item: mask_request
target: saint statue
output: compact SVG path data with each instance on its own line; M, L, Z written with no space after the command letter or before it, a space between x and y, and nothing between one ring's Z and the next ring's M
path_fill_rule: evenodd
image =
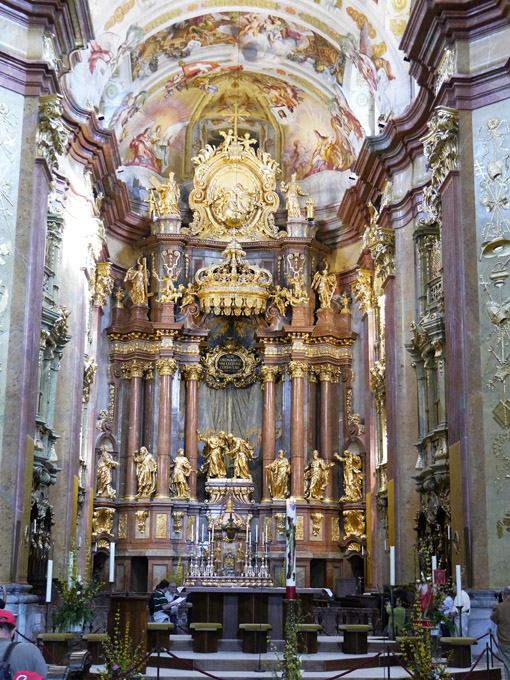
M288 489L288 483L291 470L291 466L289 460L286 458L284 450L279 450L276 459L266 466L266 470L268 482L269 490L272 499L284 499L287 497Z
M131 289L129 294L134 305L142 304L143 305L147 304L147 281L145 265L139 262L136 268L131 266L127 271L125 277L124 282L131 282Z
M136 474L138 482L138 489L137 498L149 498L156 491L156 484L157 464L152 454L148 451L146 447L142 446L139 451L134 453L133 459L136 464Z
M248 463L249 459L253 460L256 458L252 447L243 439L229 434L227 437L229 455L234 459L234 478L248 479L253 480L248 468Z
M319 451L313 450L312 459L309 464L305 467L304 475L305 485L305 499L309 501L314 500L322 500L329 480L329 470L335 463L329 463L319 457Z
M97 468L97 490L96 495L99 497L114 499L116 495L116 491L111 487L112 477L112 469L119 466L119 462L115 461L109 452L106 444L101 447L101 455L98 461Z
M209 438L203 437L199 433L199 441L206 443L202 452L204 458L204 462L199 471L208 478L226 478L226 470L224 462L224 455L227 445L225 432L213 433Z
M328 270L328 265L326 262L323 271L316 272L312 281L312 288L318 292L320 303L320 307L323 309L331 309L331 302L337 283L335 274L330 274Z
M287 194L286 201L286 206L288 213L288 218L301 218L301 212L298 199L298 196L308 196L308 194L302 191L296 180L297 173L293 173L288 184L282 181L280 187L282 192Z
M174 459L172 465L173 469L171 481L171 487L175 498L182 499L190 499L190 491L188 483L188 477L194 472L189 461L186 456L183 449L181 448Z
M339 502L352 502L362 500L362 483L363 479L362 464L360 456L350 451L345 451L341 457L336 451L333 455L338 461L343 463L344 494L339 500Z
M159 214L164 216L167 215L175 215L180 216L180 211L178 206L180 195L180 190L174 178L175 173L170 171L168 179L164 184L159 187L159 199L158 204Z

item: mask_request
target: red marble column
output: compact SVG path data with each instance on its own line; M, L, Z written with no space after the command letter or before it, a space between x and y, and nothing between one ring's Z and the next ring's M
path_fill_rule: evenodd
M162 358L157 361L156 365L160 376L160 390L158 416L158 439L157 450L158 472L156 494L156 498L169 498L169 483L171 448L172 416L172 380L177 368L177 362L172 358Z
M333 383L338 380L339 369L332 365L326 364L320 366L318 372L320 383L320 456L328 462L332 462L333 454L333 440L334 424L333 401ZM325 491L325 501L330 503L333 495L333 476L330 470L329 481Z
M181 375L186 381L186 406L185 429L185 452L188 459L193 470L197 471L198 449L198 393L199 383L202 377L203 371L202 367L198 364L190 364L181 367ZM190 500L196 501L196 474L194 473L189 476Z
M304 424L304 381L308 368L307 363L300 361L291 361L288 365L287 369L291 379L291 431L290 435L291 473L291 495L297 500L303 499L304 489L304 451L305 447Z
M275 383L281 370L275 366L263 366L261 369L261 380L263 392L262 444L261 450L262 458L262 501L267 503L271 501L266 471L266 467L274 460L275 454L276 428L275 397Z
M143 442L145 446L151 450L154 446L153 436L154 428L153 412L154 410L154 366L151 362L144 366L145 374L144 405L143 412Z
M128 425L126 467L126 498L135 498L137 491L136 468L133 458L134 453L138 451L140 444L140 426L141 404L142 380L144 369L144 362L136 359L126 363L122 368L125 378L130 380L130 391Z

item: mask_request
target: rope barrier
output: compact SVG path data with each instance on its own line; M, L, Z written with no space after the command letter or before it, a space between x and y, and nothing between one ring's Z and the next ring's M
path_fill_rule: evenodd
M410 677L416 680L416 677L405 664L401 661L400 657L399 657L392 652L389 653L397 660L397 661L400 665Z
M492 635L491 631L488 631L488 632L481 636L477 638L474 638L478 641L482 640L483 638L487 636Z
M326 680L336 680L339 678L343 677L356 670L358 670L366 665L374 659L379 657L383 653L379 652L374 656L369 658L359 665L347 670L340 673Z
M126 671L121 671L116 675L108 680L120 680L121 678L128 677L136 670L143 666L147 660L154 652L154 650L149 651L139 662L132 667Z
M176 655L166 648L162 648L162 651L166 652L168 655L177 660L185 666L192 670L197 671L202 674L214 680L225 680L218 676L208 673L208 672L194 666L194 664L190 664L185 660L180 658Z
M466 674L460 679L462 680L466 680L474 671L474 670L486 652L488 650L484 649L480 654L474 663Z

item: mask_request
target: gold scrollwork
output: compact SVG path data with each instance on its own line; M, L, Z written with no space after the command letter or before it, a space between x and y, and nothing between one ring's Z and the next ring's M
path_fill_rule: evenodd
M205 369L205 381L208 386L218 390L224 388L230 383L239 388L246 387L254 383L256 379L256 366L260 363L260 359L240 344L230 337L223 343L208 351L201 361Z
M183 511L177 511L172 513L173 523L173 528L174 532L178 534L181 533L183 525L184 513Z
M92 530L94 536L104 533L112 535L113 525L113 520L115 512L115 508L101 507L94 510L92 521Z
M139 510L135 512L137 523L137 529L139 533L144 534L146 529L146 522L149 514L148 510Z

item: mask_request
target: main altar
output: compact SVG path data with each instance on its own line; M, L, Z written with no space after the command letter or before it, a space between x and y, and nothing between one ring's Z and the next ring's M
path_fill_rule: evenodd
M364 463L358 452L359 417L352 410L352 348L356 335L351 329L350 297L337 289L336 277L328 271L328 248L318 240L314 206L301 189L294 175L277 185L278 163L247 132L240 134L236 125L220 132L224 140L219 146L206 145L193 159L193 186L188 197L189 211L183 210L179 187L171 175L164 184L154 177L148 200L150 233L138 245L136 261L116 278L110 324L106 329L110 342L110 407L98 424L97 481L93 512L93 537L96 569L100 569L115 548L114 587L119 591L150 591L161 578L178 575L188 586L265 588L282 584L285 542L285 501L291 495L296 501L297 580L300 586L318 585L334 589L337 579L362 577L365 545ZM286 212L279 210L280 195L285 197Z

